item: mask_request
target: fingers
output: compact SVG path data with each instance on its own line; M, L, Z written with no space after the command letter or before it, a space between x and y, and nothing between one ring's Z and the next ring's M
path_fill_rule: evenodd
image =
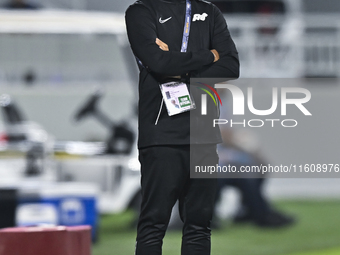
M156 38L156 43L159 47L161 49L164 51L169 51L168 45L160 40L161 39Z
M214 49L210 51L213 53L214 57L214 62L217 62L218 61L220 57L219 58L219 53Z
M156 43L159 47L161 49L164 51L169 51L168 45L160 40L161 39L156 38Z

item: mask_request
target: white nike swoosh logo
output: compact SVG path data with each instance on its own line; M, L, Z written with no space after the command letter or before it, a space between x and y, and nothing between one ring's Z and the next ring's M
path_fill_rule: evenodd
M166 22L172 18L173 17L170 17L168 18L164 20L163 21L160 17L159 22L162 24Z

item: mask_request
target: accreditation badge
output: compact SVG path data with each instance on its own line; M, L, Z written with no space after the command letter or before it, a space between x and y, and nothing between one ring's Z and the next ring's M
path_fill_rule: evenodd
M186 84L182 82L167 82L169 83L160 84L160 88L162 93L163 99L165 103L167 110L169 116L171 116L185 112L196 108L195 104L189 92Z

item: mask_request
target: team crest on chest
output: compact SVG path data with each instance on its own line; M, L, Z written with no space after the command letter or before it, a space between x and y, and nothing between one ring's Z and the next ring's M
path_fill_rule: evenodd
M207 13L202 13L204 14L194 14L193 16L193 20L192 20L193 22L198 21L205 21L205 20L208 15Z

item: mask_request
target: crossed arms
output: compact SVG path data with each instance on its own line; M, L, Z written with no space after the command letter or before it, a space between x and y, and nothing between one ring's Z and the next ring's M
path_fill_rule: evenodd
M126 13L126 22L129 40L134 53L150 71L160 75L169 76L176 76L190 73L191 77L218 77L237 78L239 75L239 66L238 55L234 44L230 36L224 17L216 7L214 7L215 22L212 40L212 50L205 49L195 52L183 52L171 51L166 43L157 38L157 31L150 12L144 5L138 4L129 8Z

